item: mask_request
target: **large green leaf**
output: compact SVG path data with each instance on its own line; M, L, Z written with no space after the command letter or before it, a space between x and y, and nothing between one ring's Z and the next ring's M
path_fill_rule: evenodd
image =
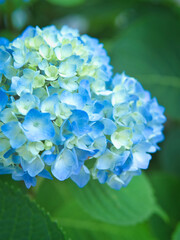
M133 23L113 41L112 40L111 48L112 64L115 68L115 71L121 72L124 71L129 75L138 78L144 85L149 90L156 96L161 104L164 104L167 109L167 114L174 119L180 119L179 102L180 98L179 94L180 90L180 73L179 69L180 49L180 30L179 25L180 21L180 17L172 13L170 9L158 8L150 11Z
M63 240L64 238L62 233L56 224L52 222L47 214L38 207L35 203L30 201L27 196L20 191L16 189L1 181L0 182L0 239L5 240Z
M143 175L136 177L134 177L128 186L118 191L112 189L106 185L102 185L95 181L90 181L88 185L82 189L74 188L73 194L74 193L83 209L87 212L93 217L102 221L118 225L130 225L138 223L143 221L147 219L157 210L157 206L155 200L151 186L147 178Z
M71 189L75 187L74 191L78 190L76 186L71 182L68 181L64 182L55 181L51 182L44 180L36 190L36 199L39 203L42 206L48 211L49 211L52 217L62 226L68 236L73 240L82 240L86 239L97 240L115 240L119 239L124 240L158 240L152 233L150 228L147 223L138 224L135 226L118 226L100 221L95 219L91 216L85 211L83 209L81 205L79 205Z
M179 223L176 228L175 232L174 232L172 240L180 240L180 223Z
M65 229L68 235L74 240L78 239L79 240L89 239L94 240L115 240L119 239L124 240L156 240L155 236L153 235L149 226L147 223L138 224L134 226L118 226L102 222L94 219L81 209L76 202L72 202L68 204L64 208L59 211L57 211L55 219L62 219L62 225Z

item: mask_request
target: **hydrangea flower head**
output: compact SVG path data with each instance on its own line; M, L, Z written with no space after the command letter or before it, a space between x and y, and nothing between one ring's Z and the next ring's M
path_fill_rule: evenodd
M157 143L163 140L162 130L165 119L163 114L164 108L158 105L156 99L151 99L149 92L145 91L138 81L123 74L112 77L112 68L109 63L110 59L98 40L85 35L80 35L78 31L64 26L60 31L52 26L41 29L29 27L16 39L10 43L5 38L0 38L0 174L12 174L13 180L23 180L28 188L36 185L36 176L52 179L51 174L61 181L70 178L80 187L85 186L90 178L98 179L100 183L106 183L116 190L127 185L133 176L140 174L141 169L146 169L151 158L150 154L158 149ZM92 167L88 168L90 162Z

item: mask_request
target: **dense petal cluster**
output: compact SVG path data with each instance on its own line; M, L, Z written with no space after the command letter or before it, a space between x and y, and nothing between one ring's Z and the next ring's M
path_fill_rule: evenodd
M141 169L146 169L151 158L150 154L158 149L157 143L163 140L164 108L159 106L155 98L151 99L149 92L145 91L137 80L127 76L123 73L112 76L112 68L109 63L110 60L102 46L97 40L86 35L80 35L78 31L65 26L59 31L53 25L44 29L28 27L22 35L10 43L5 38L0 38L0 174L12 174L13 180L23 180L28 188L36 185L36 176L52 179L50 172L60 181L70 178L80 187L86 185L91 176L101 183L106 183L116 190L127 185L133 176L140 174Z

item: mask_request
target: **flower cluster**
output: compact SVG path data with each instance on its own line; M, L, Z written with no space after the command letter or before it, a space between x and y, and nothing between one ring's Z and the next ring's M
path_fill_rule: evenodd
M29 27L16 39L10 43L5 38L0 38L0 174L12 174L13 180L23 180L28 188L36 185L36 176L52 179L50 172L60 181L70 178L80 187L85 186L90 179L90 175L101 183L106 183L116 190L127 185L133 176L140 174L141 169L146 169L151 158L151 154L158 149L157 143L163 140L162 128L165 120L163 107L159 106L155 98L151 99L149 92L145 91L136 79L128 77L124 73L112 76L112 68L109 63L110 60L102 46L97 40L86 35L80 35L78 31L65 26L59 31L53 25L42 29Z

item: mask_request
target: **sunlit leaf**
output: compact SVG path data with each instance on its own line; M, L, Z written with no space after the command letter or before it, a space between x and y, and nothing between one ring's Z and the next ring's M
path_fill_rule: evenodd
M130 225L138 223L143 221L149 218L156 210L156 203L151 186L147 178L143 175L134 177L130 183L127 187L123 188L119 191L114 190L110 188L106 185L102 185L95 181L91 181L85 188L74 191L75 195L83 209L87 212L92 216L102 221L118 225Z
M150 228L147 223L138 224L134 226L118 226L100 221L95 219L86 212L79 204L72 191L72 188L76 188L73 190L76 191L77 187L73 183L69 182L62 182L57 181L51 182L44 180L40 185L36 193L36 198L40 205L50 212L52 218L56 220L63 228L66 232L67 236L74 240L78 239L79 240L89 239L94 240L115 240L119 239L124 240L158 240L152 233Z

